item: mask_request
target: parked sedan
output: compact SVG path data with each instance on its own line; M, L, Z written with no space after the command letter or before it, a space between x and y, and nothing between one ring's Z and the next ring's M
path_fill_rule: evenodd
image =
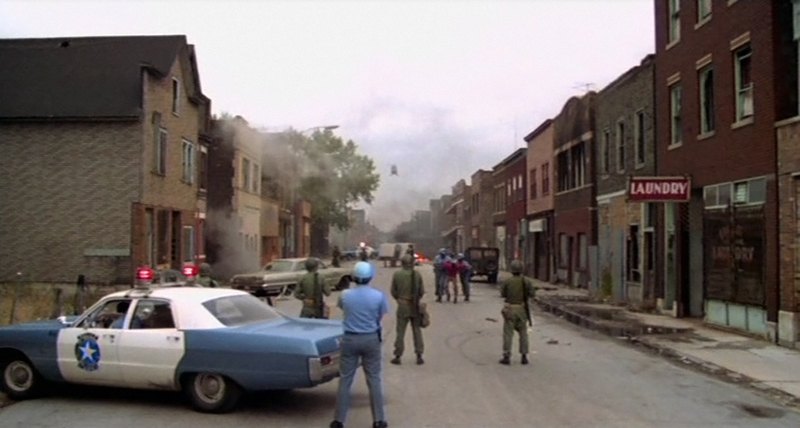
M260 271L244 274L235 275L231 280L231 288L247 291L258 297L273 297L292 292L301 279L307 272L305 266L306 258L287 258L273 260ZM347 268L329 266L317 258L319 275L333 290L340 290L348 288L351 281L351 271Z
M221 413L232 410L244 391L281 390L310 387L332 380L339 375L340 343L343 332L341 321L295 318L286 316L246 292L219 288L174 287L170 288L136 288L107 295L74 320L59 319L0 327L0 364L2 387L13 400L33 398L44 389L49 381L103 386L182 391L188 396L194 408L203 412Z

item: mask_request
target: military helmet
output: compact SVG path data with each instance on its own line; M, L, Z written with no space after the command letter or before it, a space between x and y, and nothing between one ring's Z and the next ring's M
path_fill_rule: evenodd
M510 266L510 270L512 274L521 274L523 269L522 263L518 260L517 261L516 259L511 261Z
M211 268L210 264L203 262L205 263L201 263L200 268L200 274L205 276L209 276L211 273Z
M414 263L414 261L413 257L409 254L405 254L400 258L402 267L412 267Z
M316 258L307 258L305 262L305 267L307 271L311 272L316 271L316 270L318 266L318 262Z
M368 284L371 280L374 274L373 270L372 265L367 262L361 261L354 266L353 275L353 279L355 283L361 285Z

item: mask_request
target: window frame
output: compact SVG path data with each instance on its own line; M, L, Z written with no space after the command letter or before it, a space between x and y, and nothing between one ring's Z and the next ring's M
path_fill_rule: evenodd
M645 115L644 110L640 109L634 113L634 141L635 163L635 168L640 168L645 165L647 160L645 132Z
M610 169L609 167L610 159L610 145L611 133L609 128L605 128L603 132L603 139L601 142L601 174L608 174Z
M181 95L180 80L176 77L172 77L172 113L179 117L180 113L181 102L180 101Z
M573 188L578 188L582 187L587 183L586 164L586 141L582 141L579 143L574 145L570 150L572 153L571 159L572 163L572 170L573 176L572 180L573 184Z
M669 147L676 147L682 145L682 86L680 80L679 80L669 85L670 107L670 132Z
M735 107L735 122L737 123L752 120L754 113L754 83L752 79L752 62L753 52L750 42L736 48L733 52L734 74ZM744 74L748 74L749 80L748 84L743 84ZM747 73L743 73L743 63L746 61L747 67ZM749 97L749 112L745 111Z
M167 160L168 134L167 129L159 126L155 143L154 163L155 165L154 172L159 175L165 176L167 172Z
M194 143L186 139L182 139L182 181L188 184L193 184L195 179L196 171L195 150Z
M680 12L680 0L668 0L667 15L667 46L668 48L679 42L681 37Z
M709 64L698 70L698 85L700 133L701 136L709 135L714 133L716 128L715 114L716 112L714 100L714 70L713 65ZM708 81L710 79L710 87L707 87Z
M712 4L712 0L697 0L696 4L697 8L697 27L711 20L712 16L712 10L713 6Z
M203 191L207 191L208 181L208 148L204 145L200 145L198 150L199 155L197 161L197 181L199 190Z
M252 162L251 165L252 171L251 176L250 191L254 193L259 193L260 173L260 167L256 162Z
M241 178L241 189L245 191L249 191L249 187L251 178L251 162L247 157L242 157L241 168L242 175Z

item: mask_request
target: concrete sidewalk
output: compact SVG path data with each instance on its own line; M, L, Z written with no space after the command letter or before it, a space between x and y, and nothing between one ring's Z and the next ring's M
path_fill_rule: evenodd
M763 340L710 327L698 319L687 319L633 311L621 306L596 302L591 299L587 290L574 288L533 280L537 289L536 301L542 309L582 326L647 348L659 354L731 382L745 385L763 391L786 405L800 406L800 351L781 347Z

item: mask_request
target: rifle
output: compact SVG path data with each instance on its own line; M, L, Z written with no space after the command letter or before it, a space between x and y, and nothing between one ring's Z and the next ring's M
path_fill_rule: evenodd
M524 306L529 326L532 326L532 322L529 305L529 301L527 293L527 280L522 276L520 276L522 283L523 290Z
M412 296L415 310L418 316L420 316L420 312L419 307L420 299L418 295L418 285L417 278L418 272L412 267L411 271L412 273Z
M318 277L318 272L314 272L314 297L317 304L317 316L321 318L325 318L324 311L325 301L324 303L322 289L319 284Z

